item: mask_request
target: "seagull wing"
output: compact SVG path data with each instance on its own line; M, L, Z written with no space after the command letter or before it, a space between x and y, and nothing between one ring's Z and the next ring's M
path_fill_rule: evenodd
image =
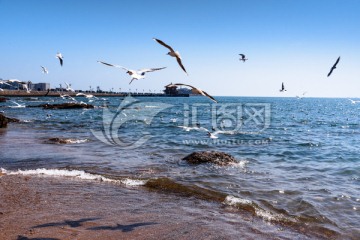
M340 55L333 66L333 68L336 67L340 60Z
M96 61L99 63L109 66L113 67L120 68L126 71L132 71L124 67L117 65L115 65L107 63L100 61Z
M245 55L243 54L238 54L243 58L245 58Z
M155 68L141 69L137 71L139 74L143 74L143 73L156 71L161 70L166 68L167 67L163 67L161 68Z
M217 100L216 100L210 95L206 92L193 86L187 84L175 83L177 84L173 84L169 86L186 86L191 88L195 90L202 95L209 98L213 101L217 103Z
M60 65L63 66L63 59L60 57L59 56Z
M182 63L180 58L178 57L176 57L177 61L179 65L183 70L187 75L188 73L186 71L186 70Z
M173 47L171 47L163 42L164 41L158 40L160 39L153 38L153 40L154 40L160 44L167 48L172 52L176 52L171 48Z
M334 68L333 66L327 76L328 78L330 76L334 69Z
M340 55L332 67L330 71L327 76L328 78L330 76L333 71L336 67L340 60Z
M193 86L187 84L177 83L176 84L172 84L169 86L185 86L189 87L193 89L195 89L199 90Z
M202 91L202 95L208 97L209 98L216 103L217 103L217 100L216 100L210 95L204 91L200 90L201 93Z

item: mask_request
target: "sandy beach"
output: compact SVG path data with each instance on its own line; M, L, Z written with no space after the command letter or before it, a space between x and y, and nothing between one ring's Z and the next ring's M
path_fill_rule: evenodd
M106 183L99 183L44 177L22 176L14 176L2 175L0 179L0 239L148 239L236 239L245 227L248 239L256 236L268 239L269 235L259 232L251 231L251 227L238 220L239 216L233 216L233 222L223 222L217 204L204 202L194 199L189 199L148 192L138 189L125 188ZM194 204L200 206L194 211ZM230 209L228 214L233 215Z

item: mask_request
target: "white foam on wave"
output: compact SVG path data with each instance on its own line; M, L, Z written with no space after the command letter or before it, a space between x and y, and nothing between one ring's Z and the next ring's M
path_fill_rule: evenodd
M33 122L33 120L21 120L20 122L26 123Z
M286 219L289 220L284 216L280 214L272 213L270 211L264 210L260 208L253 204L252 204L253 202L251 200L239 198L240 197L236 197L229 195L225 198L225 199L223 203L230 206L235 206L239 204L242 205L251 205L255 208L255 213L257 216L262 218L267 221L277 221Z
M90 141L87 139L70 139L68 140L70 144L74 144L83 143Z
M36 175L40 176L59 177L69 177L84 180L91 180L96 181L109 182L117 184L123 184L127 186L139 186L143 185L148 181L144 180L139 180L126 178L121 180L117 180L108 178L97 174L86 173L85 171L79 170L52 169L45 169L45 168L30 170L25 170L9 171L5 169L1 168L0 169L1 172L7 175Z
M128 178L121 180L121 183L127 186L140 186L145 185L147 181L145 180L141 180L129 179Z
M255 212L257 216L261 217L262 218L267 221L276 221L283 220L286 218L283 215L279 214L275 214L268 211L256 208Z
M237 204L250 204L253 202L250 200L244 199L236 197L229 195L225 198L224 203L228 205L233 206Z
M250 161L245 160L241 160L241 161L234 163L230 163L229 165L236 168L245 168L246 164Z

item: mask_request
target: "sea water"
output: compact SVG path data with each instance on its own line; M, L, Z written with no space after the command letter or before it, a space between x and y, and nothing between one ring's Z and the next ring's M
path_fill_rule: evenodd
M294 227L295 231L304 227L310 227L317 234L328 236L332 234L354 238L360 236L360 146L360 103L353 103L347 99L301 98L217 97L218 105L203 97L150 97L124 98L112 97L92 100L93 109L45 110L41 108L16 108L12 101L22 105L33 106L45 103L54 104L68 101L53 97L40 97L36 99L14 98L5 103L0 103L0 109L6 116L20 119L21 123L10 123L8 128L0 130L0 168L6 174L39 175L53 177L79 178L85 181L106 181L117 184L121 187L146 185L149 181L153 184L167 184L161 192L182 196L182 188L187 198L189 192L207 201L221 201L221 204L239 209L238 215L248 212L267 224ZM223 166L209 164L191 165L181 159L194 151L222 151L235 157L239 163ZM52 138L70 139L69 144L58 144L48 140ZM218 132L215 139L208 138L207 131ZM89 102L84 98L77 98L78 101Z

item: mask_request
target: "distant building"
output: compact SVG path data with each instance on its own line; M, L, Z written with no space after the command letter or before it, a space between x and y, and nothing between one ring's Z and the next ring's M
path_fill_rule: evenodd
M30 89L36 91L48 91L46 90L50 89L50 83L34 83L36 84L31 83L31 85Z
M166 85L165 88L164 93L167 95L176 95L178 94L177 87L178 86L171 86L172 84L173 83Z
M165 90L164 91L165 95L174 96L185 97L189 97L192 93L191 89L185 88L178 88L178 86L174 86L172 83L165 86Z

